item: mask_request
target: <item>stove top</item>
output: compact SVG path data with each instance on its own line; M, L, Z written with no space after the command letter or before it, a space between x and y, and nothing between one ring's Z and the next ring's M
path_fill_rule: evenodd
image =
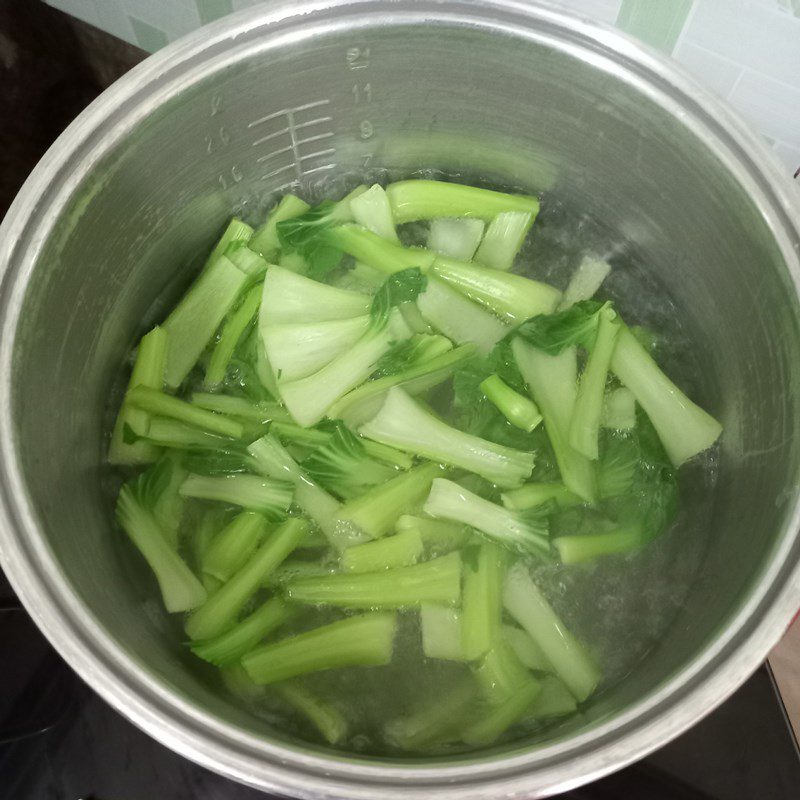
M47 643L14 596L0 572L0 674L4 691L0 694L0 799L22 800L263 800L268 796L218 776L173 753L137 729L86 687ZM729 700L690 731L645 760L604 779L561 796L567 800L796 800L800 783L800 754L768 666L764 666Z

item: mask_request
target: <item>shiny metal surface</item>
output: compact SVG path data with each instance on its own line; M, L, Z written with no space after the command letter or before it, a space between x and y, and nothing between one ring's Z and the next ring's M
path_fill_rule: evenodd
M43 631L74 668L108 701L152 735L191 759L254 786L306 798L455 798L543 797L605 774L651 751L684 730L732 692L759 664L800 605L800 540L798 534L800 335L798 210L781 191L768 154L732 114L660 58L616 33L527 3L415 0L349 2L329 0L302 4L276 2L201 30L150 58L108 91L71 126L37 167L0 229L0 412L1 484L0 557L15 589ZM700 344L706 380L701 397L727 426L719 464L719 490L700 578L668 633L624 683L596 700L583 716L543 745L517 744L445 761L392 762L339 755L291 739L233 706L181 647L173 625L148 596L141 573L118 553L100 483L105 405L127 347L172 301L233 210L256 220L275 193L297 184L305 193L339 189L357 177L406 174L423 167L519 187L581 211L615 243L628 248L669 290Z

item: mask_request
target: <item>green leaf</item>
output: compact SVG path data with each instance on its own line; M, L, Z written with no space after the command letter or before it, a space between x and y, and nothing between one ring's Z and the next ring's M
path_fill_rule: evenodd
M452 342L444 336L423 334L417 334L409 338L396 343L379 359L372 377L377 378L394 375L415 367L453 349Z
M354 434L339 420L334 420L323 427L331 432L328 441L302 462L303 471L317 483L346 499L364 493L369 487L383 483L398 474L394 468L378 462L368 456L363 441Z
M637 413L637 425L629 434L606 431L601 445L599 477L601 496L605 495L603 506L608 515L618 523L634 523L640 525L645 537L653 538L661 533L676 517L678 505L678 491L677 474L664 449L655 430L644 412L639 409Z
M427 280L418 267L413 267L393 273L382 285L373 298L370 314L374 324L383 325L388 319L390 310L401 303L413 301L426 288Z
M319 281L340 263L342 256L342 251L328 244L324 235L327 230L342 223L335 213L338 204L332 201L325 201L300 216L278 222L276 226L279 240L283 249L290 252L296 252L303 256L309 265L308 276Z
M241 445L233 445L213 450L196 450L188 451L183 455L182 464L191 473L206 475L212 475L248 472L251 468L251 459L245 447Z
M141 506L152 511L159 498L169 485L173 468L173 462L171 458L163 457L153 465L129 482L134 497Z
M550 526L553 515L559 512L559 506L555 500L551 499L538 505L525 510L515 512L519 518L523 519L537 535L548 536L550 533Z
M488 358L488 364L492 371L498 375L506 384L516 391L526 396L530 396L527 388L511 349L511 335L508 335L494 346Z
M586 300L574 304L567 310L553 314L536 316L523 323L516 331L516 335L535 347L552 355L557 355L567 347L577 344L587 347L591 345L597 324L597 315L603 304L596 301Z

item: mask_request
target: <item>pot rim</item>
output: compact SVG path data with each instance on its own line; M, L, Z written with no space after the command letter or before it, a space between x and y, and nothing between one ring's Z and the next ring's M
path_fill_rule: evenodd
M432 0L313 0L300 5L282 0L222 19L175 42L144 61L102 94L60 136L27 180L0 227L0 564L31 616L69 665L120 713L168 747L208 768L262 789L311 798L475 798L526 792L529 797L561 792L604 775L650 753L687 729L729 696L754 671L787 628L800 603L800 489L758 582L722 630L680 671L625 710L568 739L525 748L500 756L480 756L439 765L357 758L268 741L196 708L165 682L146 671L101 625L73 590L40 532L19 465L12 411L12 358L20 309L39 251L53 229L51 223L87 174L134 126L174 95L252 52L260 52L337 30L367 30L375 24L457 24L556 46L579 55L629 82L674 114L717 155L758 207L783 256L796 292L800 295L800 201L783 182L765 146L725 104L699 86L664 56L612 29L548 7L502 0L458 0L445 4Z

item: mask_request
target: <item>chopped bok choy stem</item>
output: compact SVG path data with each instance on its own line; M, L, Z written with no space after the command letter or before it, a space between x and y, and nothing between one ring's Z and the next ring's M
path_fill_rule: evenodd
M463 261L471 261L483 237L485 224L482 220L473 218L438 218L431 221L427 243L429 249L443 255Z
M391 661L396 623L396 617L394 613L376 612L351 617L257 648L243 657L242 664L249 677L258 685L272 684L309 673L347 666L378 666L387 664Z
M395 387L388 391L385 402L376 416L358 429L361 435L387 445L439 462L466 469L502 486L511 487L521 484L532 472L534 461L533 454L511 449L460 431L448 425L423 408L399 388Z
M537 516L526 516L525 512L514 512L484 499L451 481L439 478L433 481L432 489L423 510L432 516L468 524L494 541L515 551L545 558L549 552L548 531L547 521Z
M497 214L489 225L475 256L477 262L491 268L506 271L511 268L533 222L535 214L528 212L508 211Z

